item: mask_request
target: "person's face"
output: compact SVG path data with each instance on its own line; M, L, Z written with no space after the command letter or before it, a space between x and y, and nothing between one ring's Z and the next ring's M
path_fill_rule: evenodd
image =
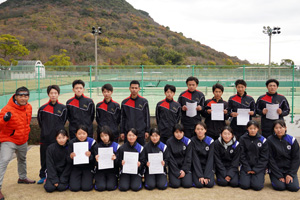
M28 92L26 92L20 91L16 96L15 94L15 99L19 105L23 106L26 105L29 99L29 95Z
M50 99L51 102L56 102L58 99L58 95L59 97L58 91L54 89L51 89L48 95Z
M175 94L174 92L169 89L165 92L166 97L168 100L172 100Z
M273 94L275 94L277 91L278 87L276 83L274 82L270 82L272 83L269 83L267 87L268 91L268 93Z
M222 133L221 136L224 142L227 143L231 141L233 137L233 135L229 130L225 129Z
M152 133L151 137L150 135L150 141L151 139L152 143L157 144L160 140L160 135L159 135L156 133Z
M195 128L195 132L198 138L204 138L206 131L206 129L202 126L198 124Z
M257 129L259 128L254 125L252 125L247 128L247 129L249 133L250 136L255 136L257 133L259 129Z
M221 99L222 94L223 94L222 90L218 88L216 88L213 93L214 94L214 98L217 99Z
M137 137L133 132L129 131L127 135L127 138L128 142L132 144L136 142L137 138Z
M108 134L101 132L100 137L102 141L104 144L108 144L110 142L109 138L110 139Z
M241 84L238 84L236 87L237 92L239 95L243 95L245 92L246 88L247 87Z
M77 139L82 142L86 140L88 136L88 133L81 129L79 129L76 134Z
M276 124L274 128L274 131L276 135L280 138L281 138L285 135L287 128L286 127L282 127L280 124Z
M184 134L184 132L177 129L174 133L174 135L177 140L181 140L183 138Z
M195 81L188 81L187 86L189 91L191 92L195 91L198 85L197 85Z
M84 88L82 84L76 84L73 89L73 91L77 97L79 97L83 95L85 89Z
M105 99L111 99L112 94L113 92L109 90L105 89L104 89L102 93Z
M56 137L56 139L57 143L62 146L64 146L66 143L68 139L68 137L64 135L60 134Z
M140 90L140 88L138 84L131 84L129 88L129 89L131 93L131 95L135 96L138 95L138 94Z

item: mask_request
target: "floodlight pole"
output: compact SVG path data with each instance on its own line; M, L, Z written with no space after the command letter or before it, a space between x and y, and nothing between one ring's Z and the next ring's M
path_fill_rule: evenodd
M95 79L96 83L98 80L97 65L98 61L97 60L97 34L99 34L99 36L102 32L102 28L100 27L99 26L97 30L93 25L92 30L92 34L94 35L95 39Z

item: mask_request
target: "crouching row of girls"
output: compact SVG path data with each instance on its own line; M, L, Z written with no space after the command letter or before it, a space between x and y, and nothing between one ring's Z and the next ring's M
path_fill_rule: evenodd
M230 127L225 127L216 142L206 134L206 125L202 122L197 123L195 127L195 136L190 139L184 136L184 127L178 123L173 129L174 134L164 145L160 140L160 132L155 128L150 131L150 142L143 147L137 141L137 133L135 129L131 129L127 134L127 142L121 146L114 142L113 135L108 127L103 127L100 133L100 139L97 144L94 139L87 137L87 127L79 126L74 139L67 143L68 138L66 131L62 130L58 132L56 137L57 143L50 146L47 151L47 178L45 188L48 193L56 190L63 191L69 188L72 191L88 191L94 188L99 191L119 189L121 191L131 190L136 191L142 189L142 176L144 175L144 188L151 190L155 188L163 190L169 186L175 188L181 187L188 188L193 187L200 188L205 187L212 188L215 184L215 174L217 185L224 186L240 187L245 189L261 190L264 186L265 174L268 170L273 189L282 190L299 191L299 185L297 174L300 162L299 147L297 140L286 133L286 126L284 121L278 120L273 125L274 134L267 139L259 134L259 124L255 121L249 121L247 125L247 132L241 137L239 143L235 138ZM87 141L90 149L86 153L90 160L89 164L73 165L72 159L76 156L73 150L73 143ZM114 154L112 158L114 165L114 169L97 170L99 156L98 149L102 147L113 147ZM122 167L125 163L123 157L125 152L139 152L138 174L126 174L122 172ZM163 153L163 159L161 163L164 167L164 174L149 174L149 168L151 164L148 160L148 153Z

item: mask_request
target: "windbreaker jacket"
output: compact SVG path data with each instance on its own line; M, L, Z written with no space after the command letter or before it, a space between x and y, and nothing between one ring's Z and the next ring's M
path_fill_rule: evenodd
M0 116L0 142L11 142L17 145L21 145L26 143L28 141L30 130L30 123L32 116L32 107L28 102L25 106L20 106L16 104L14 99L15 95L13 95L8 102L8 104L1 109ZM7 112L11 112L11 118L9 121L5 122L3 118L4 116Z
M163 155L163 159L165 163L164 170L166 174L166 168L168 161L168 156L167 145L159 141L157 144L155 144L151 141L144 146L145 162L145 167L147 171L148 169L148 167L146 165L149 160L148 157L149 153L162 153ZM150 164L151 166L151 163Z

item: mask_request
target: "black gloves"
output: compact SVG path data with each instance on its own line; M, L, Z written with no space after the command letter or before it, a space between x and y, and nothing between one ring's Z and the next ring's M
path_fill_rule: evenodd
M11 112L7 112L4 116L3 118L5 122L9 121L11 117Z

